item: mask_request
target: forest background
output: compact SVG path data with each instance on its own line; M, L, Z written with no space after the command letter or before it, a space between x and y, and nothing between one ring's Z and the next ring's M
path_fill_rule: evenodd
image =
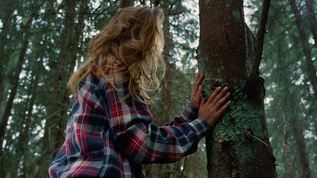
M199 37L199 22L198 1L188 0L166 0L162 1L132 0L103 1L95 0L90 1L84 0L37 0L29 1L8 0L0 2L0 120L0 177L47 177L47 169L64 140L64 132L72 100L71 92L66 88L67 80L73 71L83 62L88 50L88 43L120 8L129 6L144 5L161 7L166 15L166 19L163 26L166 42L163 54L167 67L166 77L162 82L159 97L149 106L155 121L159 126L173 118L169 116L179 115L188 103L195 75L198 71L196 59L196 53ZM316 17L316 1L308 0L291 1L287 0L271 1L271 4L264 43L263 58L260 68L261 74L265 81L266 93L264 102L269 135L277 165L276 169L278 177L304 177L303 157L310 168L312 178L317 176L317 94L313 87L316 82L316 72L312 74L308 70L317 68L316 55L317 44L314 35L317 29L311 28L309 13ZM194 154L184 158L177 163L150 165L145 166L148 177L207 177L206 165L207 161L205 152L206 146L203 139L199 145L198 151ZM250 0L244 2L246 22L255 36L259 25L262 5L262 0ZM299 31L294 13L294 6L292 2L296 3L302 22L303 31Z

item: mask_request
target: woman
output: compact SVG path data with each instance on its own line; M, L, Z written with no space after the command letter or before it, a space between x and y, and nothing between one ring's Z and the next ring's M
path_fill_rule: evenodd
M164 63L160 55L164 44L163 35L161 27L164 16L163 12L160 8L140 7L129 7L121 10L114 17L90 43L88 60L72 75L68 83L73 92L75 97L67 127L66 140L49 168L50 177L145 177L142 164L175 162L183 157L196 151L199 140L205 135L207 130L212 127L220 116L230 106L230 101L226 102L230 95L227 88L217 88L207 101L201 96L202 90L201 83L204 76L197 74L191 97L191 101L181 116L176 117L173 121L161 127L152 124L152 116L145 101L155 99L148 94L159 87L159 81L156 74L158 66L162 66L163 72L165 68Z

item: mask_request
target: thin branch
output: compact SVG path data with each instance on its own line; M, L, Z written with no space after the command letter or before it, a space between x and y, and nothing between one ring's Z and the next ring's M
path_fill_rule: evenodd
M255 55L254 61L249 77L250 80L254 80L259 74L259 67L262 57L263 48L263 44L265 32L265 28L268 17L269 8L270 4L270 0L263 0L263 4L261 16L259 30L257 34L257 41Z
M28 25L31 24L32 21L35 15L39 10L42 5L43 5L46 0L43 0L42 2L32 14L24 28L21 33L18 39L20 39Z
M270 145L269 145L257 137L251 134L249 135L262 143L268 147L270 147Z
M178 1L179 0L174 1L171 5L170 3L170 7L169 10L171 11L173 7Z
M110 5L108 7L104 9L104 8L102 12L99 13L96 13L96 16L94 17L95 20L97 17L100 16L101 14L104 14L104 12L106 12L109 8L113 7L111 1L110 1ZM106 14L109 14L109 13L106 13ZM113 13L112 15L114 15ZM110 12L112 12L110 11ZM111 13L110 14L111 14Z

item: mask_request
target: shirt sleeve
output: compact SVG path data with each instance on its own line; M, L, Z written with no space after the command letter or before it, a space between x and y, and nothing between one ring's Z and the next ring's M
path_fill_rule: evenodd
M152 116L146 104L137 100L132 97L123 100L127 93L128 84L124 83L122 84L116 84L115 88L110 84L106 84L104 91L106 92L105 97L106 104L108 111L108 117L107 119L110 127L110 131L113 137L115 146L120 152L125 157L134 163L138 164L157 163L163 163L174 162L191 153L196 152L199 140L205 135L209 127L206 121L201 118L196 119L197 117L197 112L192 105L188 105L182 115L177 117L171 122L161 127L159 127L152 123Z
M189 122L194 120L197 119L198 115L198 108L194 107L191 103L189 103L181 115L177 117L181 117L184 121ZM174 124L174 122L175 120L171 122L165 125Z

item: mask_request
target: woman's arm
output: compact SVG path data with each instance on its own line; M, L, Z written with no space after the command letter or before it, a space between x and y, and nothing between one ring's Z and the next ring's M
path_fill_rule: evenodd
M199 140L204 136L209 127L206 121L201 118L196 119L191 122L186 122L183 117L176 117L170 125L159 127L152 123L152 116L148 109L147 105L131 97L127 98L126 100L122 100L127 93L127 83L117 84L115 89L111 84L106 84L104 90L106 93L105 98L109 116L108 121L110 127L110 131L114 139L115 148L119 150L122 155L131 161L137 164L174 162L191 153L196 151Z

